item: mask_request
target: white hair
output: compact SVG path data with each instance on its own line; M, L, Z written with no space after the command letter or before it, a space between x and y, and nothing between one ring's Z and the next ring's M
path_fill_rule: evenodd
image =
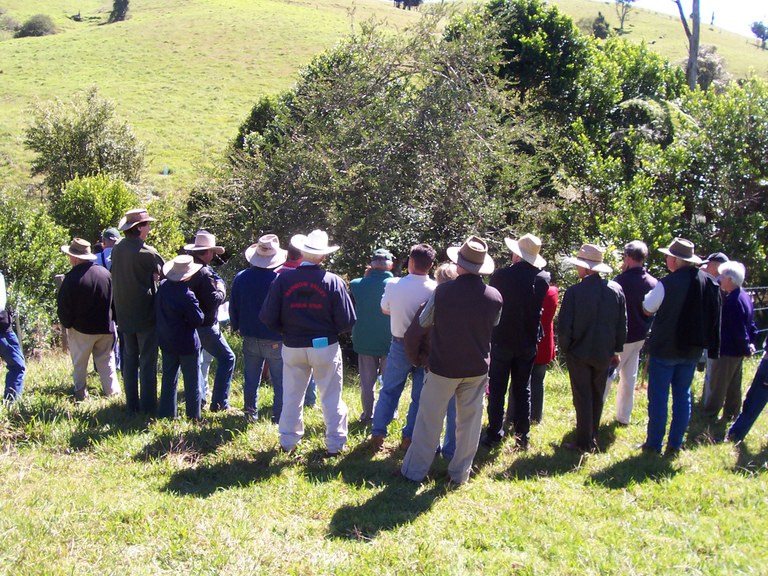
M302 251L302 259L307 262L314 264L320 264L326 255L313 253Z
M722 276L728 277L733 281L736 286L741 287L744 283L746 272L745 267L742 263L734 261L728 261L719 265L718 270L719 275Z

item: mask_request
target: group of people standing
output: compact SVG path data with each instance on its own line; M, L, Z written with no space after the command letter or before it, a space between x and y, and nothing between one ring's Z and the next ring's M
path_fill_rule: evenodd
M244 377L244 415L250 422L258 419L258 394L266 363L274 391L271 420L279 425L281 449L291 453L304 435L303 410L310 387L317 385L324 419L327 456L336 456L344 450L348 433L348 409L342 398L343 367L339 336L351 331L359 368L363 424L371 426L370 445L382 450L409 376L412 396L399 443L406 451L400 473L409 480L422 481L437 454L447 459L450 482L466 483L479 443L493 449L509 431L518 450L528 449L532 424L542 420L545 369L555 356L554 320L558 302L558 290L551 282L539 237L505 238L512 265L496 268L484 239L474 236L447 251L448 259L430 276L437 252L425 242L411 247L404 277L393 276L394 256L384 247L374 251L363 276L347 283L322 267L326 257L339 249L321 229L293 236L286 251L274 234L266 234L244 251L249 267L239 272L232 283L228 311L232 329L243 337ZM558 319L558 344L568 369L576 414L576 437L562 447L587 453L599 449L598 428L611 381L618 377L616 420L620 426L630 424L640 353L648 340L648 426L643 451L658 452L680 450L691 413L691 381L704 349L709 359L704 412L733 420L740 412L742 359L755 352L756 336L750 299L742 289L745 267L717 252L702 263L690 242L679 237L662 251L670 274L658 281L644 268L649 249L637 240L624 246L621 272L613 281L601 277L611 272L601 247L586 243L568 261L576 267L580 281L565 291ZM117 227L103 232L104 250L96 255L88 242L77 237L60 249L69 256L72 269L65 275L57 296L59 318L67 331L72 360L75 398L85 400L88 359L93 356L105 395L119 394L115 356L118 349L127 406L133 411L175 418L178 377L183 375L186 417L199 420L208 395L202 357L217 359L210 411L228 410L235 357L219 327L219 314L227 298L227 286L209 264L225 250L208 231L200 230L182 254L167 262L145 241L154 220L143 208L128 211ZM768 364L764 358L739 418L730 430L729 439L741 441L768 400ZM162 352L162 379L159 404L157 398L158 347ZM12 382L24 368L7 360ZM671 426L666 434L669 392L673 395ZM0 348L6 359L9 336L3 331ZM482 433L484 396L487 400L487 429ZM17 388L6 384L6 398Z

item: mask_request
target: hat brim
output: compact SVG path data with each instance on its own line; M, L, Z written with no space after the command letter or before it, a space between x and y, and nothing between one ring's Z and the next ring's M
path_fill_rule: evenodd
M118 230L125 231L145 222L153 222L157 220L154 218L149 216L145 218L135 222L128 224L126 217L124 216L120 221L118 225Z
M609 266L602 262L597 262L586 260L581 259L574 257L566 257L564 261L573 265L585 268L600 273L610 273L614 270Z
M287 250L277 248L275 254L269 257L258 255L256 251L259 244L253 244L245 250L244 254L246 259L251 266L268 269L274 269L285 263L287 259Z
M699 257L694 254L690 257L683 257L679 255L672 253L669 249L665 248L658 248L659 252L663 253L663 254L677 258L684 261L692 263L698 265L705 263Z
M197 272L203 267L203 265L193 261L189 268L183 275L173 272L173 260L170 260L163 265L162 271L165 278L172 281L185 281L192 277Z
M62 252L70 256L80 259L80 260L93 261L97 259L97 257L94 253L88 254L80 254L74 253L70 251L70 247L67 245L62 245L60 248Z
M292 237L290 241L291 246L303 252L319 255L324 255L332 253L338 250L341 246L329 246L323 249L309 246L306 245L307 235L297 234Z
M547 262L544 258L539 255L535 255L522 251L519 246L519 242L509 238L505 238L504 241L509 250L520 257L525 261L537 268L542 269L546 266Z
M221 246L214 246L206 247L200 246L193 244L184 245L183 249L188 252L205 251L211 249L215 254L220 255L225 252L225 248Z
M487 254L485 255L483 264L474 263L467 260L460 254L461 247L449 247L446 251L449 259L466 270L472 273L482 275L487 275L493 273L495 266L493 259Z

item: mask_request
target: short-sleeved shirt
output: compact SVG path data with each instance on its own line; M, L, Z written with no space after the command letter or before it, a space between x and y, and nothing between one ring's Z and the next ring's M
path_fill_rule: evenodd
M436 286L436 282L425 275L410 274L401 278L394 278L387 283L381 301L381 308L390 314L391 332L393 337L403 338L412 320L420 306L429 299Z

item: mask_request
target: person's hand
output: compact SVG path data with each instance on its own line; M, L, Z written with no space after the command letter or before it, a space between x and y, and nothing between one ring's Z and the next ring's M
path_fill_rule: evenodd
M754 356L752 355L756 354L756 346L752 343L750 343L748 347L749 356Z
M610 366L611 368L615 368L619 366L620 360L620 355L618 354L614 354L611 359L610 362Z

